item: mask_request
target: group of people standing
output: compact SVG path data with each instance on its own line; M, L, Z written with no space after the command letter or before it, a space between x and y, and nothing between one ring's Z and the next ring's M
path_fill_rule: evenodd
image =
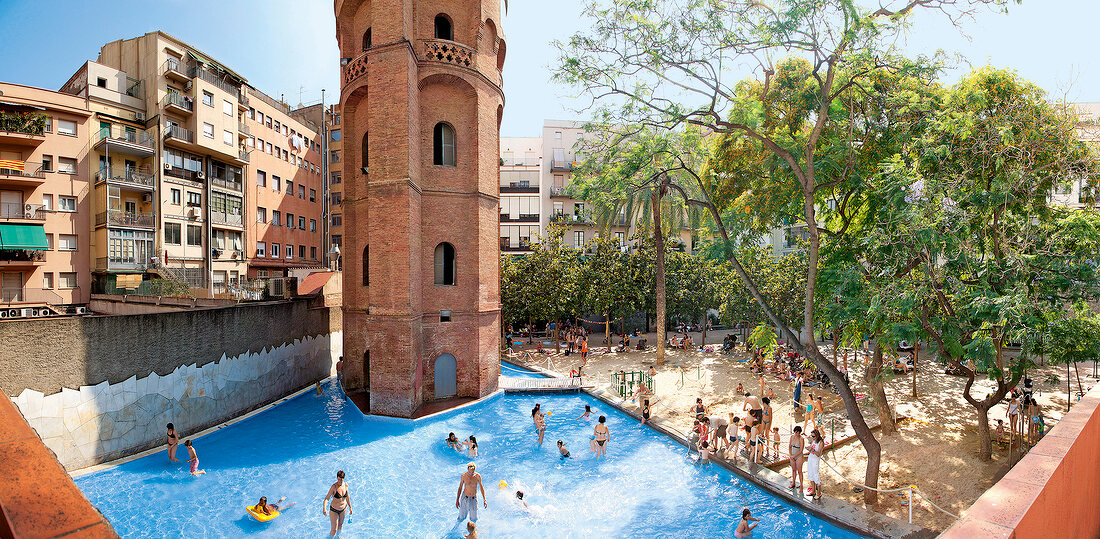
M606 416L600 415L590 440L590 447L597 457L606 456L606 446L610 439L610 433L606 423ZM537 436L537 441L540 447L544 440L546 428L546 416L549 412L544 414L541 408L541 403L536 403L531 413ZM559 451L564 459L571 456L564 441L558 439L557 443ZM575 420L589 420L593 414L590 405L585 405L585 411Z

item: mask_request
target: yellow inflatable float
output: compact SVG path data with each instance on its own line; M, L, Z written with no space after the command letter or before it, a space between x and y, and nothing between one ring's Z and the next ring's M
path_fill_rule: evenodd
M508 486L507 482L505 480L501 480L498 484L499 489L506 489Z
M279 516L280 512L276 510L271 511L271 514L266 514L261 510L257 510L257 506L246 506L246 512L256 520L260 522L268 522Z

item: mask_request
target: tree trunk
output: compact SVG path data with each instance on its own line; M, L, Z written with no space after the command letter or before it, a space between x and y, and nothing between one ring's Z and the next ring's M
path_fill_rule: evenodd
M607 344L607 353L610 354L612 350L612 341L610 335L610 326L611 324L610 313L605 315L605 341Z
M700 346L705 346L706 342L708 320L708 316L706 311L704 311L702 327L702 335L701 339Z
M979 440L979 458L983 461L987 462L992 460L992 446L988 416L988 411L991 404L986 405L984 400L980 405L975 406Z
M809 334L807 345L817 348L814 338L814 305L820 246L820 235L816 225L813 191L804 190L804 209L809 242L807 272L807 280L805 294L804 317L804 329Z
M655 255L655 281L656 303L656 344L657 348L656 359L657 365L663 365L665 358L666 326L666 302L664 240L661 219L661 188L655 188L652 194L651 203L653 214L654 243Z
M883 365L883 355L881 346L877 340L872 357L865 372L865 380L868 385L878 415L883 435L889 435L897 434L897 430L892 411L886 397L882 381Z
M783 336L799 352L805 355L821 370L829 377L831 383L838 389L854 432L866 451L868 460L865 476L865 485L877 488L881 446L868 425L847 382L836 368L820 352L815 343L811 342L811 346L804 346L784 321L779 318L763 296L755 282L738 260L720 214L714 204L706 206L713 217L723 242L729 253L727 257L742 282L773 326L779 328ZM864 497L866 503L873 504L877 502L877 492L865 488ZM816 267L812 271L816 279ZM806 316L812 320L812 312ZM813 291L808 288L807 295Z
M911 386L912 390L911 395L912 399L917 399L917 369L920 344L919 346L919 341L914 341L913 348L913 359L912 382Z

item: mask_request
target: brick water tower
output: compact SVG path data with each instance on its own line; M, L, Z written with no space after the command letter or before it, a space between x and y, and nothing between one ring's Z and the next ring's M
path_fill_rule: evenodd
M337 37L341 54L342 161L344 188L344 279L343 302L345 387L369 398L369 412L410 418L426 403L457 397L481 397L497 389L500 345L499 248L499 129L504 103L501 73L506 52L499 25L499 0L335 0Z

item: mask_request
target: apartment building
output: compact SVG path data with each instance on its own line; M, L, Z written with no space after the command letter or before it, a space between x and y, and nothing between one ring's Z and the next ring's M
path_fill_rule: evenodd
M542 184L545 185L542 211L548 218L547 223L564 223L567 227L565 243L580 248L600 233L599 228L593 221L590 207L586 207L586 202L576 197L570 188L573 170L578 160L576 147L584 132L583 123L575 121L545 120L542 130ZM623 215L608 231L624 246L629 239L632 223Z
M501 138L500 147L500 248L502 252L511 252L520 253L529 252L532 240L537 241L543 232L544 217L543 204L544 191L541 171L542 167L542 137L517 137L515 138Z
M248 275L250 279L288 276L289 269L308 267L321 267L325 265L323 172L322 161L322 142L316 126L261 92L248 87L247 110L243 116L241 128L249 151L248 164L251 179L247 191L247 214L255 217L249 225L248 243L251 247L248 263Z
M320 150L316 129L290 117L290 108L248 85L247 79L188 44L160 31L141 36L104 44L95 62L87 62L66 84L61 91L83 98L94 115L90 160L96 170L93 200L95 204L94 277L98 291L131 286L154 273L186 282L198 295L225 294L246 279L285 275L287 268L319 266L321 257ZM269 220L278 212L278 228ZM271 179L279 178L277 195ZM293 229L285 220L293 213Z
M82 312L90 294L91 216L94 208L89 166L90 142L96 139L92 115L82 99L59 92L0 82L0 318L36 316Z
M298 108L290 112L293 117L302 119L322 129L319 134L322 169L322 214L321 227L325 252L321 254L324 261L332 270L340 270L342 263L341 254L344 226L342 170L341 156L343 152L341 117L339 103L327 105L322 97L322 102Z

